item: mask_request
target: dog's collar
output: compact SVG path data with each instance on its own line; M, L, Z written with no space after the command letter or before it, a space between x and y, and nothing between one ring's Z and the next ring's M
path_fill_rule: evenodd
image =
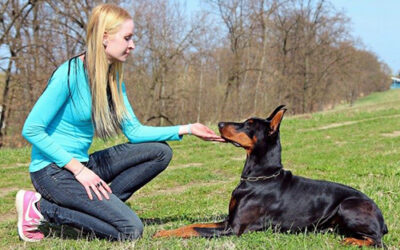
M239 180L244 181L255 182L257 181L271 179L277 177L279 175L280 175L282 169L279 169L275 174L268 176L249 177L241 177L241 179Z

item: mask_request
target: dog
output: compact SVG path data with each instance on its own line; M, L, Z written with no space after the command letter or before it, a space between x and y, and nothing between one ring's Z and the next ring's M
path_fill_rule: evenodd
M284 170L281 161L280 124L287 109L282 105L275 109L267 119L251 118L242 123L226 122L220 122L218 126L222 138L236 146L244 148L247 154L247 158L242 173L240 182L233 192L229 206L229 214L225 221L217 223L201 224L195 224L172 230L164 230L156 233L153 237L181 237L185 238L197 236L208 237L216 237L226 235L240 235L247 232L264 230L270 228L279 232L291 232L335 229L346 237L341 243L360 246L373 246L382 247L382 236L388 232L382 213L374 201L361 192L348 186L332 182L320 180L315 180L293 175L290 171Z

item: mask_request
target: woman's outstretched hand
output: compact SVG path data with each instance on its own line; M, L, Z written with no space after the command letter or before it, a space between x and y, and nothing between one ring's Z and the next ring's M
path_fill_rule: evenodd
M189 133L198 137L204 140L208 141L212 141L225 142L225 140L221 137L216 134L215 133L215 132L206 126L200 123L194 123L194 124L182 126L182 130L187 130L185 131L180 131L180 134L189 134ZM189 125L190 127L190 132L189 129Z

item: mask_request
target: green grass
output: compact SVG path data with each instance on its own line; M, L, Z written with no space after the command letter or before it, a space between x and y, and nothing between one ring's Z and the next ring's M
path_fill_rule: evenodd
M104 240L89 240L85 237L80 237L66 229L51 228L47 239L39 243L27 244L19 241L16 230L16 221L14 207L14 197L19 188L32 188L27 168L29 160L29 149L0 149L0 248L30 248L107 249L111 248L122 249L132 248L145 249L340 249L349 249L340 244L341 236L336 234L311 232L296 234L274 233L270 231L249 233L239 237L234 236L211 239L194 238L190 239L152 239L152 235L158 230L174 228L196 222L212 222L221 220L228 214L228 203L232 191L238 183L241 170L243 166L245 151L228 144L204 142L194 137L186 136L183 141L169 143L174 151L174 157L168 169L138 192L128 201L128 205L137 212L146 224L143 238L135 242L108 242ZM390 249L399 249L400 243L400 91L393 90L385 92L373 94L358 101L351 107L344 105L330 111L301 116L285 117L281 126L281 137L283 150L282 159L284 166L295 174L315 178L339 182L359 189L375 200L382 211L390 232L384 237L384 241ZM90 152L107 147L125 140L121 137L106 143L96 139ZM266 111L266 115L275 108L271 107Z

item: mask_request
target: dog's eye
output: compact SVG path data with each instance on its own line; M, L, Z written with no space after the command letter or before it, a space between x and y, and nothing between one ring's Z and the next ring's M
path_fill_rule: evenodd
M251 119L244 122L244 127L247 128L251 127L253 125L254 121L254 120Z

